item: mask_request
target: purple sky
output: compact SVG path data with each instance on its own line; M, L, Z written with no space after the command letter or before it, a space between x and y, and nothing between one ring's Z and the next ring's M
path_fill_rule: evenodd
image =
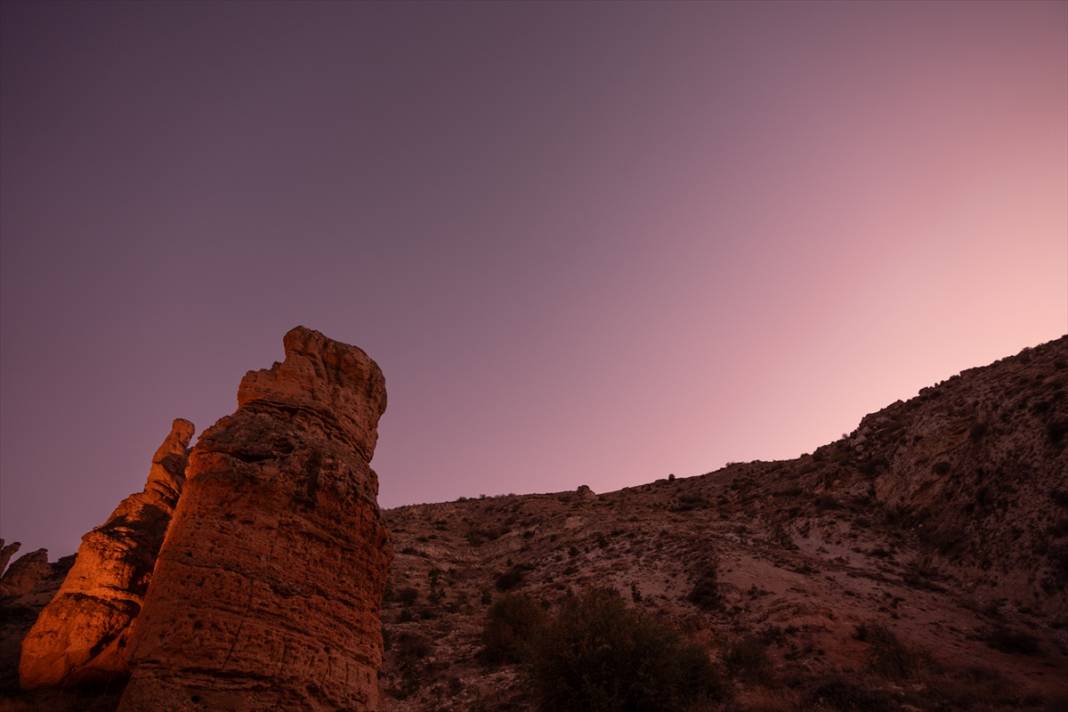
M0 536L64 555L127 494L142 487L150 458L176 415L203 429L234 408L239 377L281 358L281 335L298 322L368 350L385 371L390 396L375 460L384 506L498 493L560 490L586 483L598 491L717 468L727 461L793 457L854 428L861 416L942 378L1068 332L1068 3L612 4L80 4L4 2L0 150Z

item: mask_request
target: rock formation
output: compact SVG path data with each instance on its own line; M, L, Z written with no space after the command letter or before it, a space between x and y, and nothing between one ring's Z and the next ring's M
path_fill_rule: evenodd
M377 365L361 350L332 340L300 326L284 336L285 362L245 375L238 392L238 410L204 432L189 458L186 485L158 559L151 586L130 641L131 676L119 710L243 709L369 710L378 709L377 677L382 655L379 607L392 553L377 504L377 477L369 466L377 437L376 426L386 404L385 381Z
M14 542L9 545L5 545L4 539L0 538L0 575L2 575L8 563L21 546L21 542Z
M48 560L48 550L42 548L26 554L15 560L0 579L0 596L21 596L30 593L45 578L52 572ZM18 544L13 545L17 548Z
M45 608L23 642L19 668L20 684L25 689L124 676L127 671L125 650L131 624L140 611L156 559L182 488L189 443L195 427L188 421L178 418L154 456L144 491L131 495L122 501L105 523L84 536L74 564L55 597Z
M2 575L8 563L21 546L21 542L13 542L6 546L4 539L0 538L0 575Z

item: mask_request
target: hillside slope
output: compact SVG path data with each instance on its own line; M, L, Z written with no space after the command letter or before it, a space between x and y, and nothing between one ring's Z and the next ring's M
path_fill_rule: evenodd
M703 645L732 677L732 709L919 709L923 710L1068 709L1068 336L983 367L973 368L864 418L852 434L791 461L738 463L702 476L666 479L597 496L582 486L575 492L487 497L385 511L397 553L382 614L388 649L382 681L385 710L524 710L534 708L522 667L483 663L481 634L490 604L507 592L531 596L552 611L567 595L594 587L614 587L633 606ZM905 662L895 665L880 664L888 652Z

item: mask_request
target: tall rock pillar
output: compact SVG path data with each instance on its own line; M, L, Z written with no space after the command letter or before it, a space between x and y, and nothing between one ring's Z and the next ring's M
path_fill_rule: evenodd
M151 584L129 645L131 677L118 708L123 712L150 710L377 710L377 675L382 655L379 607L392 554L377 503L377 478L369 465L377 438L376 425L387 404L384 379L378 366L361 350L299 326L284 336L285 360L266 370L248 372L238 387L238 410L203 433L189 457L185 488L161 550Z
M127 671L126 646L132 623L140 612L156 559L183 486L189 443L194 431L194 425L185 419L175 419L169 433L154 455L144 491L131 495L122 501L105 523L84 535L73 565L57 593L43 610L22 643L19 667L20 684L24 689L126 678Z

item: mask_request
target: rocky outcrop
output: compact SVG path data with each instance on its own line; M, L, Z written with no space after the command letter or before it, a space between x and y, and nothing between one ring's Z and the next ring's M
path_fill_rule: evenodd
M41 613L23 643L19 669L20 684L24 689L122 677L127 671L125 650L131 624L140 611L158 553L182 488L189 443L195 427L188 421L177 418L165 440L155 453L144 491L125 498L104 524L84 535L73 566L56 595Z
M0 575L2 575L8 563L21 546L21 542L14 542L6 546L4 540L0 537Z
M386 404L385 381L377 365L361 350L329 339L317 332L299 326L284 336L285 362L245 375L238 392L238 410L205 431L190 455L187 480L130 643L131 678L119 708L125 712L141 710L232 709L377 710L377 677L382 655L379 607L392 553L377 504L377 477L368 465L377 439L376 426Z
M48 561L48 550L42 548L26 554L15 560L0 579L0 597L12 597L23 596L31 593L38 584L50 574L52 569Z

